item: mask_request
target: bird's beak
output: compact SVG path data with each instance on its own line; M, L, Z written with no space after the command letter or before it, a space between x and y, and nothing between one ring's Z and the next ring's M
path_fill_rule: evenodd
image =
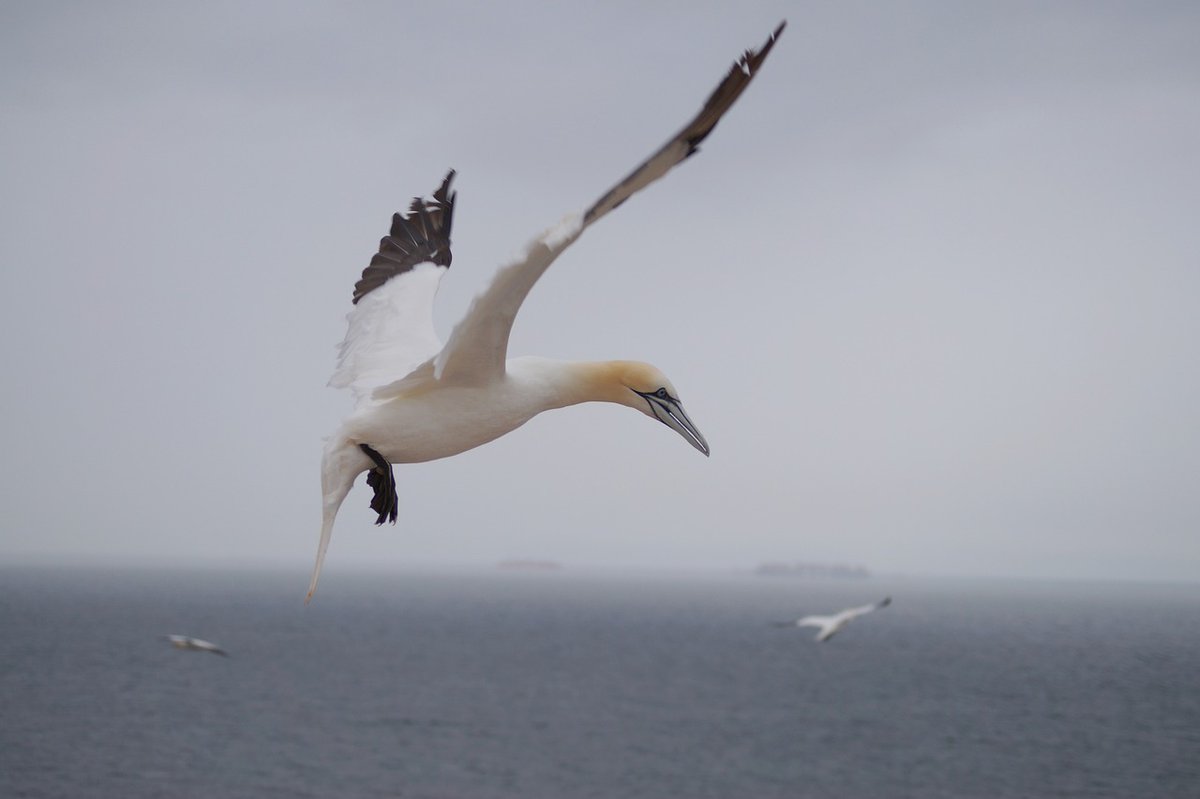
M645 396L656 417L662 422L685 438L693 446L707 457L710 453L710 449L704 437L683 410L680 401L672 398L663 398L650 394Z

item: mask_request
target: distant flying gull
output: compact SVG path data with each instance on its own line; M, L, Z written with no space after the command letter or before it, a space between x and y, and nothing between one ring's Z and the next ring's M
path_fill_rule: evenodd
M351 388L357 406L327 442L322 461L323 525L306 603L315 591L337 513L358 474L369 470L367 482L375 491L370 507L378 513L377 524L396 520L398 499L391 464L423 462L455 455L505 435L541 412L590 401L610 402L629 406L667 425L707 456L710 446L686 414L671 382L654 366L636 361L566 362L534 357L506 358L509 334L520 305L543 272L589 226L692 154L752 80L787 23L781 23L759 51L748 50L740 57L694 119L661 148L581 214L574 213L530 243L514 261L500 268L487 288L476 297L443 346L433 329L432 306L438 283L451 264L450 234L456 194L449 189L456 172L451 170L429 200L414 197L407 215L394 214L390 231L355 286L347 331L330 386Z
M225 651L215 644L205 640L179 635L168 635L166 637L175 648L193 651L202 651L228 657L228 655Z
M795 621L775 622L775 626L786 627L819 627L819 631L815 637L815 641L822 642L827 641L846 626L851 620L887 606L892 602L891 598L887 597L877 603L849 609L827 616L806 616Z

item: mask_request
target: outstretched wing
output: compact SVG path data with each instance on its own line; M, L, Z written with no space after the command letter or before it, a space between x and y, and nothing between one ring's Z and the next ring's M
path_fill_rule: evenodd
M871 604L845 610L841 612L840 616L849 620L866 614L887 606L891 603L891 598L888 597L883 600Z
M815 641L820 642L824 642L830 639L843 629L844 624L833 624L821 629L814 638Z
M558 255L580 235L584 229L696 152L700 143L712 130L752 80L787 23L781 23L759 51L748 50L738 59L695 117L653 155L607 192L583 214L570 217L532 242L520 257L500 269L491 283L472 303L466 315L454 329L446 345L433 363L434 376L444 381L481 384L501 379L504 374L509 334L519 307L535 283ZM386 388L375 395L382 399L390 391Z
M192 639L192 643L197 649L219 655L228 656L227 652L217 645L208 641L200 639Z
M451 169L431 199L414 198L407 214L394 214L391 228L354 287L353 308L347 317L348 330L339 350L338 364L329 384L334 387L350 387L360 403L374 389L403 377L440 350L441 343L433 327L432 306L440 280L451 264L451 230L456 193L449 191L455 172Z
M700 112L670 140L595 203L584 215L584 225L587 226L618 206L635 193L667 173L670 169L698 151L699 145L711 132L755 76L786 25L784 21L779 24L759 51L748 50L733 64L725 78L710 95Z

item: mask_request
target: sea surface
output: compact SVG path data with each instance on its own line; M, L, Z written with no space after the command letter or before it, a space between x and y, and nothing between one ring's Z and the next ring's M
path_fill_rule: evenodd
M1200 797L1200 586L900 579L810 580L754 576L457 570L354 574L329 569L312 605L302 604L308 576L300 572L105 570L0 567L0 797L411 797L415 799L750 798L954 797ZM858 620L825 645L812 641L813 630L774 628L769 622L871 602L889 594L892 606ZM200 637L223 645L230 657L172 649L163 637L170 632Z

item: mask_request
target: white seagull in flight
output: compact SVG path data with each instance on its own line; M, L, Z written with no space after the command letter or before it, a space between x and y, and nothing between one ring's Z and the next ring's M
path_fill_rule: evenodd
M351 388L357 406L327 442L322 461L323 524L307 602L315 591L337 513L358 474L370 470L366 481L375 491L370 507L378 513L377 524L396 520L398 499L391 464L423 462L455 455L505 435L541 412L594 400L627 405L667 425L707 456L709 445L684 411L673 384L654 366L636 361L564 362L534 357L506 358L510 330L523 300L544 271L589 226L691 155L750 83L785 26L782 22L759 51L746 50L707 100L700 112L661 148L581 214L573 214L531 242L515 260L499 269L488 288L476 297L443 346L433 329L432 306L438 283L451 264L450 233L456 195L449 189L455 172L450 171L430 200L414 198L407 215L394 214L390 232L355 286L347 331L330 386Z
M226 652L214 643L204 640L181 635L169 635L165 637L171 642L173 647L184 650L209 652L215 654L228 657Z
M845 627L849 622L858 617L890 605L892 600L889 596L876 603L844 610L833 615L825 616L812 615L803 617L795 621L775 622L775 626L786 627L815 627L820 628L814 640L824 643Z

